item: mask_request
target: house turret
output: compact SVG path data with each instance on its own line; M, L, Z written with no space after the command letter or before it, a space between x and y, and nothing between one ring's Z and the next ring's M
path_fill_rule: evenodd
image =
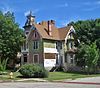
M24 28L25 32L26 37L27 36L32 26L35 22L35 16L33 16L31 10L30 12L27 16L26 15L27 19L23 28Z
M29 15L27 16L27 20L25 24L25 26L30 26L34 24L35 22L35 16L32 16L32 12L30 11Z

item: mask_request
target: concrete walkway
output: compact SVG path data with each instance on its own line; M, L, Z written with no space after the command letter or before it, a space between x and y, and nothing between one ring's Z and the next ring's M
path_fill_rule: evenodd
M27 78L29 79L25 79L15 80L18 82L29 81L42 82L46 82L48 81L40 78Z
M78 78L74 80L70 79L61 80L53 81L51 82L58 83L64 83L77 84L87 84L100 85L100 77L89 77L87 78ZM32 82L30 81L39 82L50 82L47 80L45 80L41 78L42 79L38 78L28 78L24 79L17 80L7 81L2 81L1 79L0 83L9 82Z
M72 82L91 82L96 83L100 83L100 77L90 77L88 78L79 78L75 80L70 81Z
M65 80L62 82L67 83L80 84L89 84L100 85L100 77L91 77L87 78L79 78L75 80L71 80L67 81L69 80Z

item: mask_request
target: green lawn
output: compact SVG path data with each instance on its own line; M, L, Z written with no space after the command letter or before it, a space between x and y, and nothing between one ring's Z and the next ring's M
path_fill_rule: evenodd
M72 73L58 72L49 72L49 77L48 78L44 78L45 80L52 81L60 80L69 79L83 78L88 77L93 77L100 76L100 74L86 75L84 74ZM20 78L18 77L22 75L18 72L14 72L13 79L10 78L9 73L8 71L8 74L4 75L0 75L0 80L8 81L11 80L15 80L22 79L24 78Z
M18 72L13 72L13 78L11 80L9 73L10 75L10 71L8 71L7 74L4 74L0 75L0 80L7 81L13 80L17 80L21 78L17 77L22 75Z
M58 72L50 72L49 75L49 77L44 79L51 81L55 80L59 80L70 79L82 78L87 77L91 77L100 76L100 74L86 75L84 74L72 73Z

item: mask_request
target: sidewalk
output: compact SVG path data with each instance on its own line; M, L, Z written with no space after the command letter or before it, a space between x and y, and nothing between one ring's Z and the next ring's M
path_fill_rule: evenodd
M100 77L91 77L89 78L78 78L75 80L68 80L70 81L66 80L65 80L61 82L66 83L79 84L87 84L100 85Z
M70 79L61 80L57 80L51 81L45 80L41 78L28 78L16 80L4 81L0 80L0 83L9 82L49 82L60 83L64 83L77 84L87 84L100 85L100 77L90 77L86 78L78 78L74 80Z
M20 82L29 81L42 82L46 82L48 81L40 78L27 78L29 79L24 79L16 80L16 82Z

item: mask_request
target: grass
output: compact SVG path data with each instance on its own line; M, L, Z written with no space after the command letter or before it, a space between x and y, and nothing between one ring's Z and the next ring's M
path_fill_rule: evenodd
M16 80L21 79L17 77L22 75L18 72L13 72L13 78L10 78L10 71L8 71L7 74L4 74L0 75L0 80L5 81L6 81Z
M45 80L52 81L62 80L67 79L73 79L71 80L78 78L92 77L100 76L100 74L95 74L89 75L76 73L72 73L58 72L49 72L49 74L48 78L44 78ZM18 72L14 72L12 80L9 75L10 72L9 72L5 75L0 75L0 80L7 81L15 80L22 79L24 78L20 78L18 77L22 75Z
M100 74L96 74L90 75L75 73L71 73L59 72L51 72L50 71L49 76L50 77L44 79L51 81L56 80L72 79L72 80L78 78L92 77L100 76Z

